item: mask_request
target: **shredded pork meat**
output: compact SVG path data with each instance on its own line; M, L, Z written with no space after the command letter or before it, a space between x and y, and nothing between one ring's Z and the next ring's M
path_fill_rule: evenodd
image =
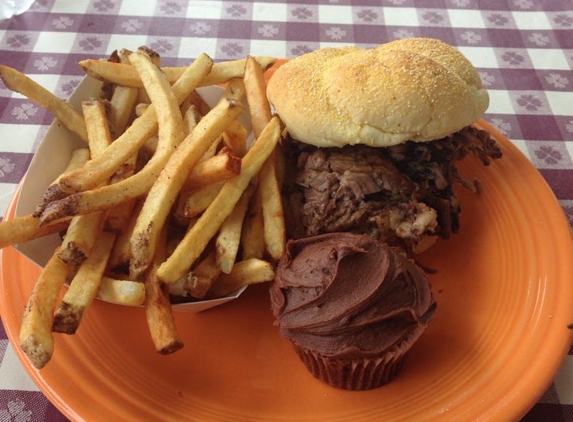
M418 143L410 141L396 146L381 148L358 145L341 148L318 148L289 139L286 145L288 163L284 194L287 205L287 226L290 238L299 238L328 232L345 231L364 233L393 245L410 248L426 235L437 235L445 239L459 230L460 203L453 185L460 184L474 191L478 189L479 182L466 179L459 172L455 163L471 153L486 165L503 154L488 132L469 126L460 131L440 140Z

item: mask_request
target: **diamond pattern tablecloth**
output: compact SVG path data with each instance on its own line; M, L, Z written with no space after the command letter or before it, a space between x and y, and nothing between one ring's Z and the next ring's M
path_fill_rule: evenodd
M159 52L165 65L184 65L204 51L216 60L243 58L248 54L292 57L326 46L356 45L367 47L404 37L421 36L439 38L459 48L476 66L490 94L491 104L485 118L509 138L530 159L550 185L573 226L573 3L569 0L303 0L291 3L275 0L260 1L228 0L197 1L103 0L76 1L68 0L37 0L25 14L0 22L0 63L18 68L64 99L71 93L84 75L76 63L83 58L103 58L115 49L126 47L133 49L145 44ZM12 93L0 83L0 209L4 209L27 168L36 148L52 119L52 115L18 94ZM47 401L22 368L0 324L0 421L58 421L67 419ZM573 356L568 356L550 388L523 420L528 421L573 421Z

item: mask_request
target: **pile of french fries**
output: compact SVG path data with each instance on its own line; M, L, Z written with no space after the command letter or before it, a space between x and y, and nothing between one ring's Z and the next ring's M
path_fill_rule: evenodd
M144 305L150 334L158 353L167 354L184 347L175 326L172 310L172 295L194 300L223 297L247 285L272 280L274 276L274 265L285 251L285 227L280 192L282 165L279 143L282 130L278 117L273 117L266 96L264 73L276 60L272 57L261 57L217 63L203 53L186 68L161 67L160 56L145 46L135 51L122 50L113 53L108 60L85 60L79 63L87 74L104 82L100 98L85 99L80 112L15 69L0 65L0 77L8 88L47 108L70 130L85 142L86 146L75 150L67 168L46 190L34 213L0 223L0 248L54 233L62 233L62 241L41 272L24 311L20 335L20 345L35 367L43 368L54 353L54 332L72 334L76 332L85 313L95 297L124 305ZM216 106L209 107L197 92L198 86L225 85L223 94ZM251 142L246 128L238 118L247 109L255 139Z

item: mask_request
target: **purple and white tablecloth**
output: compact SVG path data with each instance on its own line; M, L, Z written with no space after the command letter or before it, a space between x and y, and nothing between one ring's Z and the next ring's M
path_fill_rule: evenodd
M37 0L28 12L0 22L0 63L19 69L65 99L84 76L76 62L85 58L103 58L115 49L126 48L134 49L145 44L162 54L164 65L185 65L204 51L216 60L243 58L248 54L290 58L326 46L356 45L366 47L405 37L420 36L439 38L459 48L476 66L490 95L491 104L485 118L509 138L531 160L548 182L573 226L573 1L567 0L303 0L289 3L277 0L152 1L148 0ZM26 170L36 148L53 116L20 95L12 93L0 83L0 209L4 210ZM0 324L0 421L52 421L67 420L46 399L23 370ZM528 421L573 421L573 356L568 356L550 388L523 420Z

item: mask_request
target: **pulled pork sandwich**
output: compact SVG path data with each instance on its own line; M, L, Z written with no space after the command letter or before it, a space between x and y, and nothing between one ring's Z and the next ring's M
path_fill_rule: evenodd
M472 126L488 108L489 98L474 67L458 50L436 39L411 38L393 42L371 49L352 47L323 49L297 57L278 68L268 83L267 96L289 132L284 147L287 161L284 189L289 237L300 238L324 233L344 231L367 234L388 244L402 247L409 251L419 252L428 247L436 237L447 238L459 229L460 204L453 184L458 183L475 191L479 182L466 179L457 169L456 162L471 153L487 166L493 158L501 158L501 151L488 133Z

